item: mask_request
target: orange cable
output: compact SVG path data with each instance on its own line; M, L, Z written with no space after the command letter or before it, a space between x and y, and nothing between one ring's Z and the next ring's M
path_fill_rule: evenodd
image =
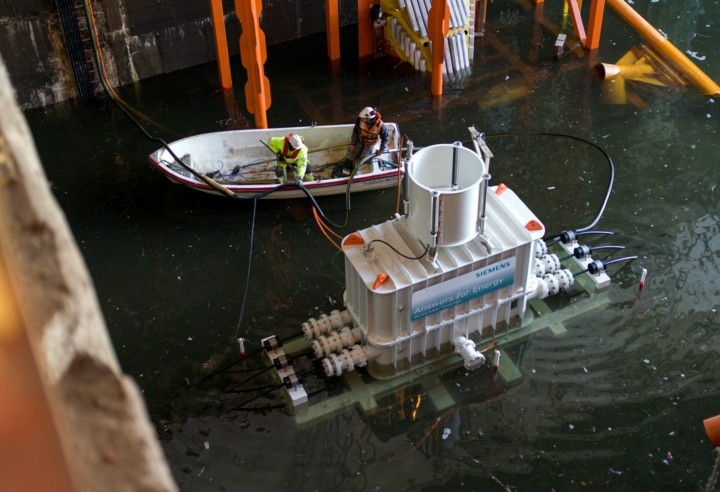
M325 229L325 225L321 221L316 209L313 206L313 214L316 221L320 229L323 234L334 247L340 251L342 251L341 247L328 235Z

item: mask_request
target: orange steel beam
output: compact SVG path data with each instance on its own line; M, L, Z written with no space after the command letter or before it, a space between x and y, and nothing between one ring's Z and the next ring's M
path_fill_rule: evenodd
M701 90L703 94L708 96L720 94L720 87L701 70L649 23L635 11L623 0L606 0L607 4L611 6L621 18L632 27L660 54L671 63L686 77Z
M432 5L428 15L428 36L432 42L431 95L442 95L443 77L444 44L449 28L449 20L450 18L449 7L446 0L432 0Z
M221 87L225 90L232 88L232 80L229 61L229 54L224 19L222 0L210 0L211 22L213 28L216 56L220 78Z
M590 8L588 23L588 30L586 44L587 42L586 48L593 51L599 47L605 4L605 0L592 0Z
M532 44L530 51L530 58L534 63L539 59L540 47L542 46L543 30L543 26L542 24L544 16L544 1L535 2L533 31Z
M484 33L485 25L487 21L487 5L490 0L477 0L476 4L475 23L475 31L478 32ZM481 28L478 31L478 26Z
M358 47L359 51L358 56L360 58L374 54L373 37L373 27L370 21L370 7L373 3L377 3L377 0L358 0L358 12L357 16L358 20Z
M566 0L567 4L569 7L572 19L575 32L582 45L585 46L586 42L586 36L583 22L581 14L580 9L576 0Z
M242 26L242 33L240 37L240 49L242 65L247 69L248 81L245 86L246 104L249 112L255 116L255 124L257 128L268 128L266 111L271 106L271 97L269 81L264 73L264 64L267 58L265 36L259 25L259 20L262 10L262 0L235 0L236 13Z
M339 13L338 0L326 0L326 32L328 56L330 60L336 60L340 59L340 48L339 25Z

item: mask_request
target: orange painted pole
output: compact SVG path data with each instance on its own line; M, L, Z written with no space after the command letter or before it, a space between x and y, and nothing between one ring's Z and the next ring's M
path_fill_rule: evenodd
M449 30L449 19L450 17L449 8L446 0L432 0L432 5L428 15L428 36L432 43L431 78L431 95L441 95L443 86L443 72L444 50L445 38Z
M720 87L652 26L635 11L623 0L606 0L607 4L612 7L621 18L632 27L659 53L695 85L699 88L705 96L720 95Z
M580 8L576 0L565 0L570 10L571 15L575 32L581 44L585 47L586 40L586 36L583 22L582 17L580 12Z
M229 59L229 54L224 19L222 0L210 0L211 22L213 30L215 45L216 57L220 79L221 86L225 90L232 88L232 80Z
M477 0L476 4L475 23L475 32L484 35L485 26L487 21L487 4L489 0Z
M588 24L588 30L586 42L586 48L590 50L596 50L599 46L602 27L605 4L605 0L592 0L591 3Z
M370 6L374 3L378 3L377 0L358 0L358 12L357 16L358 20L358 47L359 51L358 56L360 58L374 54L373 37L373 27L370 18Z
M264 74L264 64L267 58L264 32L260 29L259 20L262 9L262 0L235 0L236 13L242 25L242 33L240 37L240 49L242 65L247 69L248 81L245 86L246 104L249 112L255 116L255 124L257 128L268 128L266 112L271 104L271 97L269 80Z
M326 0L326 31L328 58L333 61L340 59L340 48L339 25L339 11L338 0Z

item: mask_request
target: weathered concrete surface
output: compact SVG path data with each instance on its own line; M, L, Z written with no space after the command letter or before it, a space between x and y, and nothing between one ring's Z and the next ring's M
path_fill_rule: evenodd
M91 279L65 219L47 184L30 132L20 110L14 102L5 66L0 59L0 257L7 268L7 276L42 380L67 465L68 472L77 490L171 491L176 488L138 388L130 378L122 374L104 322Z
M150 77L213 61L215 56L208 0L92 0L91 4L99 34L105 67L111 86L119 86ZM65 46L60 23L54 0L0 0L0 54L5 60L21 109L42 106L77 97L74 76ZM264 0L261 22L268 46L325 32L325 0ZM229 51L231 56L238 54L241 26L234 12L234 0L223 0ZM340 26L357 23L357 0L340 0ZM81 6L84 0L76 0L76 5Z

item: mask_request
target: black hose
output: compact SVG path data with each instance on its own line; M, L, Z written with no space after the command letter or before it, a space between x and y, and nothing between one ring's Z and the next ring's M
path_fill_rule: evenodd
M600 151L606 159L610 170L610 174L604 199L593 220L586 226L576 229L577 232L583 232L595 227L601 218L604 212L611 194L615 175L615 170L613 160L605 150L597 144L586 139L573 135L549 132L514 132L510 133L492 134L486 136L487 139L515 136L522 136L526 135L533 136L546 136L566 138L572 139L589 145ZM544 239L553 239L562 233L547 235Z

